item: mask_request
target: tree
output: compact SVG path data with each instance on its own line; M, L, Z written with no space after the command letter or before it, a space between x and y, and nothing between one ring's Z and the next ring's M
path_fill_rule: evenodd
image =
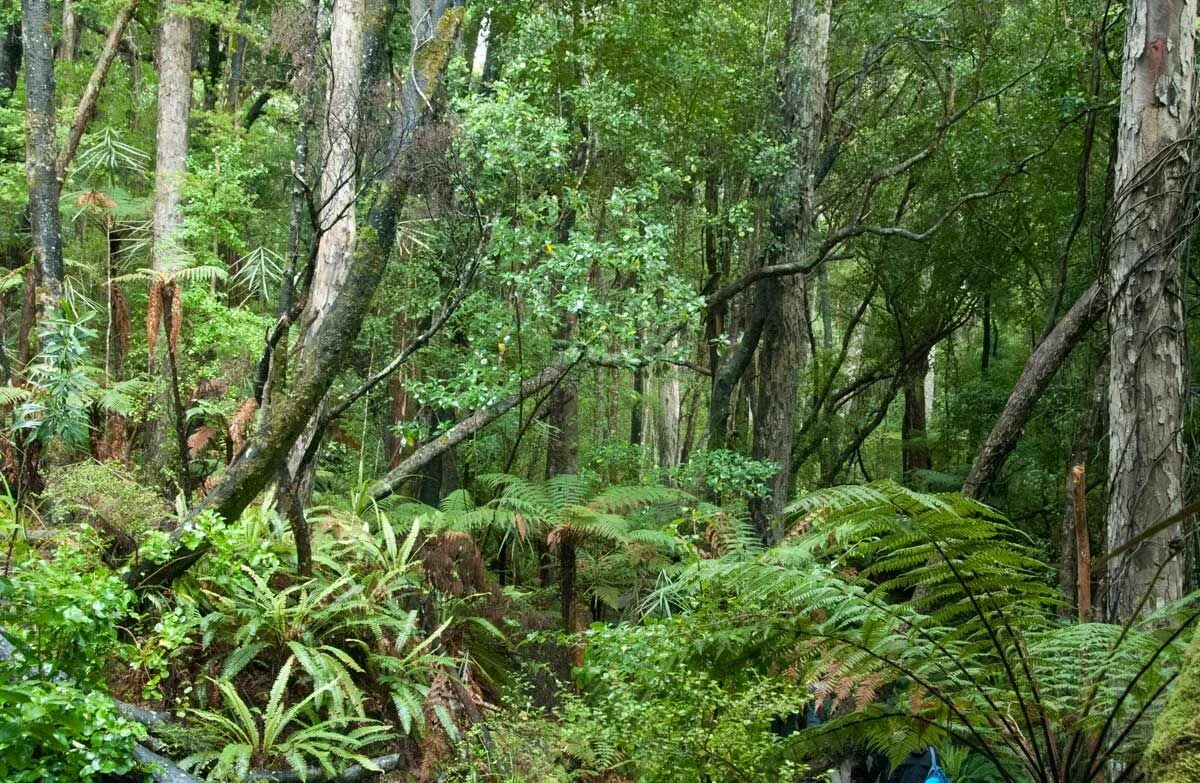
M781 76L785 134L795 145L793 161L771 209L772 234L781 248L780 259L783 264L799 264L812 257L813 200L826 114L825 109L830 19L829 0L793 0ZM807 342L809 314L803 273L766 282L758 291L773 300L759 350L758 384L753 437L753 457L779 465L768 495L755 509L756 524L764 538L770 538L770 526L786 505L791 483L796 410Z
M191 18L186 15L186 0L165 0L162 12L164 17L158 52L159 72L156 137L156 157L152 230L151 268L155 275L151 278L147 316L148 358L150 371L158 373L165 381L165 391L158 401L165 415L148 422L146 437L153 464L162 470L170 470L171 454L175 455L175 479L185 495L190 493L186 436L178 376L177 343L182 320L182 293L172 276L187 265L182 238L183 221L182 194L187 168L189 122L192 96L193 37ZM169 434L173 429L176 442L168 446Z
M1108 320L1110 334L1108 547L1113 550L1136 538L1147 527L1179 510L1183 502L1183 404L1185 368L1181 262L1190 223L1193 141L1196 4L1193 0L1133 1L1127 14L1111 235L1109 242ZM1108 563L1108 612L1119 619L1141 614L1183 594L1182 567L1171 551L1171 539L1179 534L1175 528L1153 537Z
M29 212L38 282L38 305L43 318L56 308L62 295L63 267L62 242L58 201L60 190L55 166L58 146L56 137L55 108L54 47L52 37L52 26L49 0L23 0L21 10L26 92L26 175L29 191Z
M396 110L385 130L385 165L377 171L366 211L370 240L357 242L324 317L295 355L286 392L261 413L241 452L197 508L212 511L227 521L233 521L277 473L296 439L301 435L346 360L345 344L358 334L395 239L397 215L408 190L407 156L432 108L426 96L435 94L451 55L464 12L461 2L434 2L413 4L417 40ZM145 560L127 574L127 582L140 588L169 583L197 562L209 549L204 543L190 545L179 535L174 550L161 560ZM285 315L278 323L268 350L285 334L289 321Z

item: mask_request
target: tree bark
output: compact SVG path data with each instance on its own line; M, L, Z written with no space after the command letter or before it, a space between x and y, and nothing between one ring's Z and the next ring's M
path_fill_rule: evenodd
M157 403L163 414L148 421L144 432L150 464L163 474L175 473L180 489L188 491L186 435L178 428L184 413L175 409L179 391L175 386L175 331L171 331L172 316L180 312L178 298L182 294L172 276L184 263L182 193L186 172L189 124L192 95L193 40L191 19L179 12L186 7L186 0L165 0L157 63L159 75L157 103L156 158L152 228L150 303L147 313L148 371L166 380L166 391L158 396ZM175 444L170 443L169 432L176 430Z
M75 10L74 0L64 0L62 8L62 24L61 37L58 49L58 59L67 62L72 62L76 59L81 29L78 17Z
M1109 248L1109 320L1110 342L1108 547L1112 550L1137 537L1147 526L1180 510L1183 500L1184 446L1182 436L1185 367L1185 329L1180 268L1191 211L1193 140L1196 0L1133 0L1128 8L1114 190L1114 217ZM1170 547L1179 532L1177 526L1152 537L1108 562L1108 615L1122 619L1142 615L1183 594L1182 566Z
M828 69L828 47L830 15L829 0L792 0L782 79L786 131L797 142L794 161L772 209L772 230L782 248L784 264L799 263L812 254L809 245L813 216L813 198L825 110L824 103ZM786 506L792 473L791 460L795 437L795 413L798 402L799 380L806 354L807 316L804 274L768 281L775 306L765 328L759 353L758 392L753 435L753 457L778 464L778 470L769 483L769 494L753 508L756 525L764 540L769 537L769 527Z
M928 349L915 359L907 370L904 385L904 410L902 422L902 473L905 479L911 481L914 471L929 471L932 467L931 456L927 441L927 414L926 381L929 371L929 360L930 354Z
M381 500L391 495L408 479L431 461L516 407L524 400L557 382L571 366L560 361L544 369L538 375L524 381L519 391L500 401L492 407L479 410L460 421L449 430L422 445L367 490L375 500Z
M5 25L2 39L0 39L0 105L6 105L16 87L22 60L22 33L20 24Z
M58 201L60 193L55 167L57 148L55 117L54 51L49 0L22 0L22 27L26 93L26 173L29 192L29 212L33 243L33 253L38 276L38 310L43 318L58 306L62 293L63 265L61 227Z
M1077 615L1082 623L1089 614L1082 611L1084 583L1088 588L1088 604L1090 609L1091 570L1090 539L1087 529L1087 492L1086 479L1088 459L1092 449L1103 437L1107 398L1108 369L1107 356L1097 371L1092 387L1087 417L1075 440L1066 470L1066 503L1061 526L1059 584L1062 594L1078 607ZM1086 542L1088 566L1086 572L1079 570L1084 559L1082 546ZM1084 539L1079 538L1082 528Z
M1106 301L1105 291L1099 283L1094 283L1079 298L1046 338L1041 342L1027 361L999 418L983 444L963 487L963 494L967 497L978 499L983 497L1015 447L1033 409L1053 378L1091 325L1104 310Z
M319 235L308 298L300 317L299 347L316 336L352 266L357 236L356 197L361 151L359 143L363 89L366 6L364 0L338 0L333 6L330 31L331 53L324 126L321 145L321 178L318 199ZM324 401L291 449L278 483L280 493L293 495L285 503L291 509L298 554L312 548L298 539L309 534L307 524L300 524L314 483L317 457L314 440L321 437L320 417Z
M297 351L293 381L285 394L263 412L249 441L196 510L211 510L228 521L234 521L280 469L293 442L304 429L345 361L347 347L357 336L394 242L398 210L407 193L408 177L405 159L415 136L429 115L429 103L419 96L434 96L453 50L463 15L462 0L436 0L428 5L416 0L416 41L398 111L389 130L387 166L383 168L367 213L369 241L358 241L347 274L317 332ZM190 547L177 538L172 553L161 561L142 561L126 575L126 582L139 589L172 582L207 552L206 544Z

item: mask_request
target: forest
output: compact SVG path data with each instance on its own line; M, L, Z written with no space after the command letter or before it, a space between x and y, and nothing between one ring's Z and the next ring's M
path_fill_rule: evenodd
M1200 255L1192 241L1200 183L1196 0L0 0L0 781L71 783L1200 783L1200 459L1200 351Z

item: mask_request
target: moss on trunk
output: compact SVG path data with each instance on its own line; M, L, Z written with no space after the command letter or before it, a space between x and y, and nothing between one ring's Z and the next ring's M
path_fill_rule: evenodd
M1193 638L1176 689L1156 722L1151 740L1146 753L1146 763L1152 772L1151 779L1158 783L1192 783L1200 780L1200 631Z

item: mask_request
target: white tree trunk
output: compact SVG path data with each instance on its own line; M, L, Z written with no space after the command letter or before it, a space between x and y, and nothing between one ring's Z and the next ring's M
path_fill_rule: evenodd
M321 207L319 216L322 233L317 247L310 294L301 318L301 343L317 333L344 282L354 255L357 232L355 206L360 156L361 97L366 6L364 0L335 0L330 28L331 58L320 159L321 175L319 196ZM323 403L289 453L287 469L288 482L300 481L302 485L294 487L303 502L311 491L311 481L304 481L305 459L323 408ZM315 464L315 456L308 456Z
M1182 507L1184 452L1182 436L1184 380L1184 319L1181 299L1180 258L1186 237L1187 195L1193 132L1196 0L1132 0L1128 9L1115 180L1114 217L1109 261L1110 399L1108 545L1111 550L1128 543L1148 527ZM1169 529L1110 561L1108 573L1108 610L1111 617L1124 618L1147 613L1182 594L1182 569L1178 558L1170 559L1170 542L1179 532Z

